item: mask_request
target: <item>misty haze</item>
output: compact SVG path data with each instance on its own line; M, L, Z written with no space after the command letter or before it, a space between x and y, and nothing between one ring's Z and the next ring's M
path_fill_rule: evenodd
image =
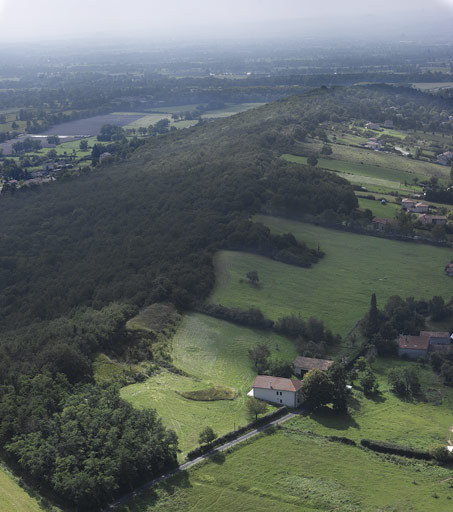
M307 1L153 2L141 0L65 3L0 0L0 455L0 512L180 511L363 512L380 510L436 512L451 511L453 450L453 1Z

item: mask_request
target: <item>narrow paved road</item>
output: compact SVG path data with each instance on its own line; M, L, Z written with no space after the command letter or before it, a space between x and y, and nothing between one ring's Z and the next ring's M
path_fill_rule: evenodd
M133 491L125 495L112 504L105 508L103 512L109 512L118 508L145 491L154 487L169 478L181 472L186 470L208 458L235 445L245 441L270 428L278 424L280 424L298 415L301 412L296 412L290 413L248 433L236 439L216 448L205 454L191 461L185 463L165 474L140 486Z

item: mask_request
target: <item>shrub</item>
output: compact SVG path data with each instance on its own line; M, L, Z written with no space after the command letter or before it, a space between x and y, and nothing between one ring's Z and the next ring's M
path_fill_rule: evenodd
M396 444L387 442L370 440L366 439L362 439L360 442L361 446L365 447L377 452L397 455L406 457L419 459L424 460L430 460L434 457L427 451L418 450L408 447L401 446Z

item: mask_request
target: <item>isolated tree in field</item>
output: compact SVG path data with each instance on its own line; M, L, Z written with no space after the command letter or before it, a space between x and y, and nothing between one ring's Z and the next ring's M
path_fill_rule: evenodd
M359 377L359 382L362 387L363 391L366 396L377 392L379 387L377 380L375 375L370 368L366 368L364 371L360 372Z
M313 167L315 167L318 163L318 159L314 156L309 156L307 159L307 164Z
M270 355L270 351L266 345L260 344L254 348L248 350L248 357L253 363L256 369L263 366L267 365L267 360Z
M246 404L248 412L252 415L255 415L255 420L257 419L259 414L265 414L267 410L267 403L261 400L259 400L253 397L252 397L250 398L249 398Z
M210 426L208 426L200 432L199 439L199 444L209 444L217 438L217 435L214 431Z
M331 155L333 151L330 145L325 144L321 149L320 154L325 155Z
M47 141L49 144L53 144L58 145L60 144L60 140L58 136L54 135L51 135L47 136Z
M86 151L88 148L88 141L86 140L81 140L79 144L79 149L83 151Z
M257 285L259 282L259 278L258 273L256 270L252 270L252 271L247 272L246 276L250 283L254 285Z
M370 309L369 310L367 323L366 330L366 334L369 338L378 332L379 328L379 319L378 315L377 302L375 293L373 293L371 297Z
M332 402L333 394L333 385L325 372L317 369L313 369L306 373L303 379L301 389L300 391L303 402L312 407L315 408L321 407Z

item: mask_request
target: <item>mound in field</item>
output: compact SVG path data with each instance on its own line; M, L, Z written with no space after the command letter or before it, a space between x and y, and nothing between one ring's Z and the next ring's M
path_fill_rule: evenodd
M232 388L225 386L220 385L209 388L201 390L192 391L184 392L178 392L181 396L189 400L202 401L232 400L234 400L238 397L237 391Z

